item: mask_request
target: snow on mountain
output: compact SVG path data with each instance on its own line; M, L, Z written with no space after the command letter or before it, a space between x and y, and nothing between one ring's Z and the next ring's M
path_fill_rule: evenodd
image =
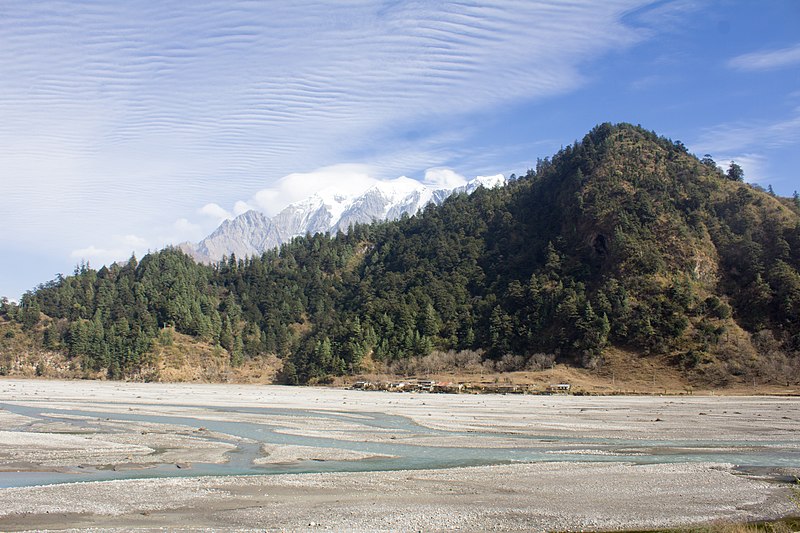
M491 189L505 185L506 181L505 175L500 174L490 176L479 176L462 186L452 190L452 194L465 193L470 194L481 186L487 189Z
M417 181L403 176L394 180L378 183L359 196L352 199L337 221L331 227L332 231L346 231L352 225L358 223L370 223L374 221L400 218L403 213L414 214L431 200L431 193L424 185Z
M259 212L251 210L231 220L226 220L210 235L195 245L183 242L179 247L198 261L213 262L233 253L239 258L260 254L297 236L322 232L347 231L353 224L398 219L404 214L413 215L430 203L440 204L452 194L465 193L470 194L479 187L492 188L504 185L506 181L503 175L480 176L462 186L452 189L430 189L418 181L404 176L391 180L380 182L361 194L346 194L334 186L326 188L303 200L289 205L271 219Z

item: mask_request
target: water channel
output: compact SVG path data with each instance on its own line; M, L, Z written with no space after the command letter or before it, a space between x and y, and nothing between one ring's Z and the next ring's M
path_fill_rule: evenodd
M532 436L475 431L465 432L446 431L422 426L405 417L380 413L360 413L355 419L352 415L321 410L294 409L194 407L203 410L190 417L133 413L114 410L103 411L100 404L95 410L59 409L47 405L35 406L0 403L0 408L43 422L63 422L74 426L77 434L85 434L97 429L97 421L168 424L193 429L200 427L229 436L237 448L227 454L228 461L222 464L194 463L188 468L178 468L172 463L136 470L93 468L74 468L59 472L0 472L0 488L70 482L159 477L222 475L237 475L427 469L522 462L561 461L622 461L640 464L690 462L712 462L731 463L745 469L763 467L795 467L800 464L800 446L795 442L769 441L676 441L604 438L573 438L561 436ZM311 417L328 421L333 428L338 423L356 423L369 428L425 437L449 438L467 437L475 442L485 440L487 444L468 447L415 444L412 439L404 438L402 442L368 442L296 435L284 432L286 426L270 420L279 417ZM284 464L256 465L253 460L262 456L261 443L354 450L384 457L350 461L301 461ZM499 437L513 441L514 446L492 447L491 442ZM251 415L248 421L226 421L218 418L234 418L238 414Z

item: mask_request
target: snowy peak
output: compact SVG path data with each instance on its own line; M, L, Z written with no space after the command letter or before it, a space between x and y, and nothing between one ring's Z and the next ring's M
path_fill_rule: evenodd
M348 195L339 191L334 187L329 187L317 193L305 201L309 201L314 205L318 205L324 208L330 215L332 220L338 220L342 214L352 202L354 198L353 195ZM298 206L302 205L302 201L292 205Z
M414 214L431 200L431 192L424 185L417 181L406 177L401 177L394 180L378 183L359 196L352 199L348 205L331 229L346 231L350 225L358 223L370 223L374 221L397 219L405 213Z
M452 194L465 193L470 194L480 187L483 187L487 189L491 189L505 185L507 179L501 174L490 176L479 176L462 186L452 190Z
M455 189L432 189L413 179L403 176L376 184L361 194L345 193L335 186L328 187L303 200L291 204L271 219L259 212L251 210L231 220L226 220L211 234L195 246L185 243L180 247L199 261L208 262L219 261L223 256L235 253L237 257L257 255L301 235L328 232L346 231L354 224L396 219L405 214L414 215L430 203L440 204L452 194L463 193L469 194L480 187L493 188L504 185L506 181L503 175L480 176Z
M386 200L394 203L400 201L413 194L427 189L424 185L418 181L404 176L392 180L381 182L373 186L368 192L374 190L379 192Z
M281 239L276 245L289 240L296 235L328 231L331 221L331 214L322 198L316 195L301 201L290 205L273 218L273 223L278 229Z
M506 177L502 174L498 174L490 176L478 176L468 184L474 187L473 190L478 188L478 186L482 186L485 188L490 189L500 187L506 185Z

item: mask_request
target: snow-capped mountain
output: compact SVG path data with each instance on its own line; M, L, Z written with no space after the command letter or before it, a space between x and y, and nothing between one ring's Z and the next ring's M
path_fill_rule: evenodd
M455 189L432 189L417 181L406 177L380 182L361 194L348 196L337 191L337 187L329 187L303 200L289 205L271 219L261 212L250 210L231 220L226 220L211 234L197 244L183 243L178 247L201 262L214 262L233 253L240 258L260 254L300 235L328 232L347 231L353 224L398 219L404 214L413 215L430 203L439 205L452 194L471 193L480 187L493 188L504 185L507 181L503 175L480 176Z

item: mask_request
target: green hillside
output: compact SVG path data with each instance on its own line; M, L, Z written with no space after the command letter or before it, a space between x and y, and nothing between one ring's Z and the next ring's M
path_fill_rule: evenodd
M83 265L71 276L57 278L24 296L19 308L5 303L0 315L21 324L41 347L62 352L89 372L103 371L116 378L137 374L171 329L225 351L234 367L269 353L283 359L282 379L289 383L318 382L335 375L357 372L368 364L403 360L439 350L475 350L513 370L544 356L592 369L604 366L604 353L613 347L647 356L663 354L690 379L721 385L743 379L800 379L800 206L797 199L780 198L742 182L737 172L721 173L713 162L689 155L681 145L634 126L603 124L504 188L451 197L441 206L395 222L354 227L348 234L308 236L255 258L227 260L213 267L198 265L177 250L169 249L96 271Z

